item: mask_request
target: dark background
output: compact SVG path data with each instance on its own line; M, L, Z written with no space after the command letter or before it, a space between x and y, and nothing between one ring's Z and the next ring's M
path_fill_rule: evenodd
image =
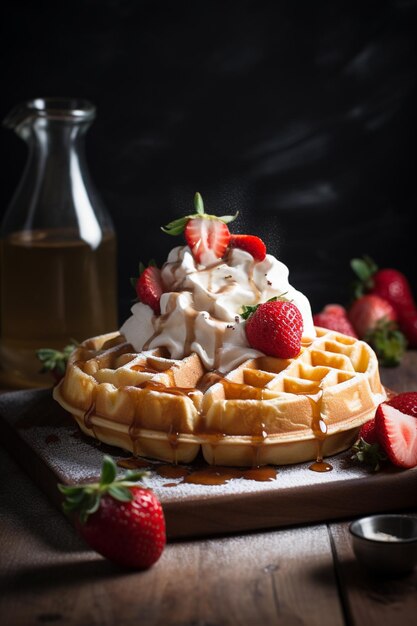
M393 266L407 273L417 296L415 159L416 153L416 1L337 2L188 1L90 0L67 2L6 2L2 9L0 114L2 119L16 103L33 97L68 96L88 98L98 106L98 116L87 136L87 154L91 174L113 218L119 241L120 318L126 317L133 294L128 277L136 273L138 260L163 262L170 248L181 242L161 233L158 226L191 211L194 192L201 191L208 211L224 215L239 210L241 215L231 230L256 234L264 239L269 249L290 267L290 282L308 295L315 311L331 300L347 303L352 277L348 261L367 252L381 266ZM12 132L0 129L1 186L0 214L5 210L22 173L27 148Z

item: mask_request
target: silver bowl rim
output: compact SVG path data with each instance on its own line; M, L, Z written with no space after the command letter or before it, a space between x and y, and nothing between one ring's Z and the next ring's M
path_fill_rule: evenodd
M358 533L353 526L367 520L380 519L409 519L414 520L417 524L417 516L412 514L403 514L388 513L384 514L376 514L356 519L349 524L349 533L355 538L377 545L391 546L393 550L400 545L417 543L417 532L414 537L408 538L401 538L397 541L390 542L367 537Z

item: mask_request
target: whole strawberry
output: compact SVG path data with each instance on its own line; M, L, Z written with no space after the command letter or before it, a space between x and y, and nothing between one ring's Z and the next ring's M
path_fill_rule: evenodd
M374 349L381 364L385 366L394 366L399 364L406 348L406 341L404 336L399 330L396 322L397 318L397 314L391 304L379 296L372 294L366 294L355 300L348 310L348 316L351 323L358 336L368 342Z
M57 485L65 497L63 508L66 513L75 515L75 524L80 534L91 547L103 556L122 566L137 569L147 569L160 558L166 543L165 520L160 502L152 491L137 484L146 473L133 470L127 471L124 476L116 478L117 469L112 457L104 456L103 464L99 483L71 486Z
M314 325L320 327L339 332L343 334L357 338L357 335L353 327L348 318L346 309L342 306L338 304L330 304L325 306L322 311L313 315L313 319Z
M417 417L417 392L404 392L398 394L385 403L396 408L401 411L401 412L412 416Z
M236 219L238 212L233 216L223 216L219 217L205 213L203 200L200 194L196 192L194 200L195 213L173 221L162 228L163 232L175 236L184 232L185 239L196 262L203 265L210 265L223 257L229 245L231 236L227 224Z
M247 320L245 329L247 338L251 347L271 356L286 359L293 358L299 354L301 347L301 341L303 330L303 321L300 311L293 303L281 298L274 298L257 306L244 306L242 317Z

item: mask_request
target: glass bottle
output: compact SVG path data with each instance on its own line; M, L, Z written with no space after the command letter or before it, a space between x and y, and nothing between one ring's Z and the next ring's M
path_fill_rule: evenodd
M84 135L95 117L95 108L90 102L76 99L49 98L32 100L15 107L2 123L14 131L28 144L28 158L22 178L2 222L0 236L0 383L10 387L33 387L50 385L48 377L40 373L41 364L36 355L38 348L63 349L68 343L115 330L117 325L116 264L116 239L112 222L89 177L84 154Z

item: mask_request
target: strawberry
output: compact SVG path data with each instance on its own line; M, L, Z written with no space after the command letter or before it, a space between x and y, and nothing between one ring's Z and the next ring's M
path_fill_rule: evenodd
M329 304L320 312L313 315L313 321L316 326L325 328L339 332L346 335L351 336L356 338L357 336L347 316L347 311L343 306L336 304Z
M398 394L385 403L399 410L403 413L416 417L417 417L417 392L404 392Z
M348 316L351 323L358 336L368 342L374 349L380 361L381 365L388 366L394 366L399 364L406 348L406 341L404 336L399 330L396 322L397 318L397 314L391 304L379 296L372 294L366 294L355 300L348 310Z
M252 235L236 235L232 234L230 240L230 248L237 248L245 251L249 253L253 256L256 261L264 261L266 254L266 247L263 241L259 237Z
M359 279L354 286L356 298L364 293L371 293L383 298L389 302L396 312L400 328L406 336L410 347L417 348L417 307L407 277L401 272L391 268L387 268L379 270L377 266L371 258L365 256L363 259L352 259L351 266Z
M303 331L303 320L299 309L291 302L284 299L273 298L270 300L257 306L243 306L242 318L247 319L245 329L247 338L251 347L271 356L286 359L293 358L299 354L301 347L301 339Z
M402 331L406 337L410 348L417 348L417 309L409 309L402 312L399 318L399 324Z
M219 217L205 213L203 201L200 194L196 192L194 200L195 213L175 220L171 222L162 228L163 232L175 236L184 232L187 244L190 248L196 262L204 265L208 265L223 257L229 245L230 239L230 234L227 224L236 219L238 212L233 216L223 216Z
M161 296L164 291L160 269L154 266L149 266L143 270L136 282L135 288L138 297L141 302L150 306L158 316L160 313L160 300Z
M378 440L381 446L385 451L389 459L394 465L405 468L409 468L417 466L417 420L415 416L406 414L388 403L382 403L377 409L375 417L375 424L378 434Z
M353 326L359 337L363 338L376 327L377 323L382 319L389 321L397 321L397 316L395 310L389 302L376 295L371 294L367 294L354 301L350 307L348 312L348 316Z
M364 424L361 428L359 434L359 438L363 439L367 443L372 445L378 442L377 432L375 426L375 417Z
M184 233L186 241L192 252L194 259L200 264L208 265L223 257L228 247L230 239L230 233L226 224L216 219L208 219L204 217L196 217L188 220L185 227Z
M125 567L140 569L147 569L158 560L162 553L166 543L165 520L160 502L151 490L138 485L138 481L145 475L143 471L128 470L121 478L116 478L117 468L112 458L106 455L103 460L100 482L87 485L57 485L65 497L63 508L66 513L75 515L75 525L80 534L91 547L103 556L116 563Z

